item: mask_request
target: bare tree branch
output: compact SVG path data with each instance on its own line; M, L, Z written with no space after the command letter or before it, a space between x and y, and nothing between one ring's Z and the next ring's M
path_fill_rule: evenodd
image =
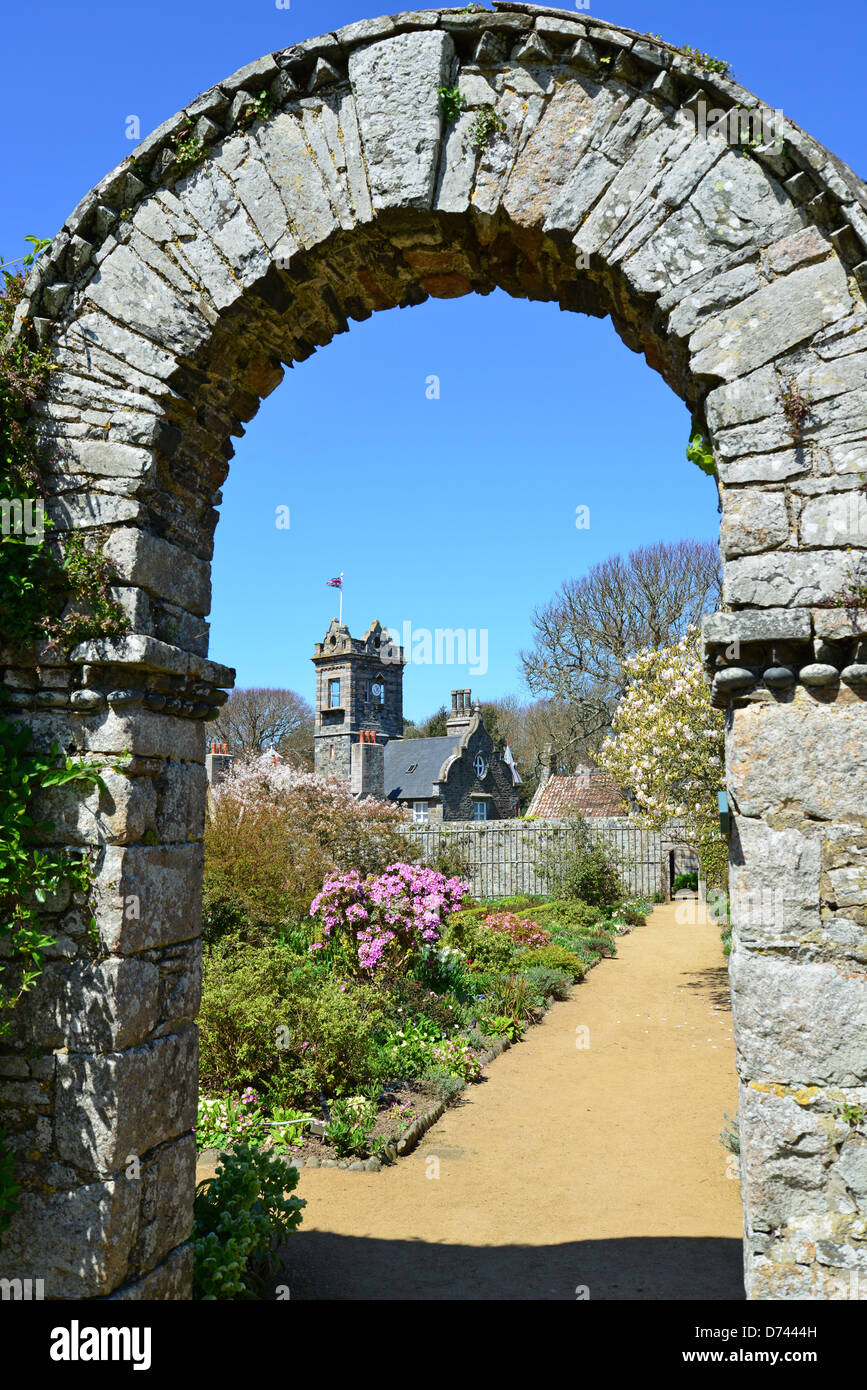
M228 743L230 752L238 755L262 752L273 746L280 755L299 766L313 767L313 744L314 712L308 702L295 692L286 689L248 688L234 690L213 724L215 738Z

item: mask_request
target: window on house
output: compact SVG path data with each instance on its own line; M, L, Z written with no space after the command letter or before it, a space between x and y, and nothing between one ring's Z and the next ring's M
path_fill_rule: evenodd
M415 823L428 823L430 818L429 807L429 802L426 800L417 800L413 802L413 819Z
M329 708L340 708L340 678L329 679L328 686L328 697Z
M476 775L479 780L483 780L487 771L487 765L483 756L479 753L474 760L473 767Z
M407 769L407 774L411 774L417 771L418 764L413 762Z
M478 801L473 804L472 819L475 821L486 821L488 817L488 811L487 802L483 801Z

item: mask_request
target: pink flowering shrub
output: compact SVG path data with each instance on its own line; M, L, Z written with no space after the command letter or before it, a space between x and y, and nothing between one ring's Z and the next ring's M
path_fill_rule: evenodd
M551 933L531 919L519 917L509 912L486 914L483 927L493 932L506 934L516 946L533 949L550 945Z
M386 965L403 969L417 957L422 947L438 942L447 917L460 908L470 886L458 877L449 878L432 868L399 862L389 865L382 874L363 876L356 870L330 875L311 905L310 914L320 922L320 936L310 949L315 952L329 942L340 942L351 962L365 972L373 972Z

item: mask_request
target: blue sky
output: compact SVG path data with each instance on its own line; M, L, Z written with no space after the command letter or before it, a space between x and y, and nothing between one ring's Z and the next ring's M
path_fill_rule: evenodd
M556 306L512 300L498 292L377 315L290 372L237 443L216 538L211 655L237 668L239 685L287 685L312 696L310 653L337 607L327 578L345 572L345 617L357 634L373 619L417 629L461 628L487 632L487 670L416 665L405 674L405 711L417 718L439 706L453 686L470 685L482 699L521 689L518 652L531 641L531 609L596 560L656 539L715 538L718 525L715 488L684 456L689 420L684 406L646 365L620 343L609 322L560 313ZM373 0L258 0L247 4L154 0L146 5L90 4L84 9L47 0L36 11L8 10L3 21L0 253L20 255L24 234L52 235L87 189L129 152L127 118L138 115L142 137L206 87L263 53L390 8ZM801 0L731 0L727 5L591 0L591 14L727 58L738 79L865 174L865 144L861 71L867 28L863 4L839 4L827 12ZM575 528L578 506L590 507L590 529ZM289 506L291 527L278 531L274 514ZM440 400L426 398L429 376L440 377Z

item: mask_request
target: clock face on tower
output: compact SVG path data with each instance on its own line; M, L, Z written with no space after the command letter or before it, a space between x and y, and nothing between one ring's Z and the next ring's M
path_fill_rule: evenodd
M374 702L383 703L385 694L384 685L380 683L375 683L371 685L371 697Z

